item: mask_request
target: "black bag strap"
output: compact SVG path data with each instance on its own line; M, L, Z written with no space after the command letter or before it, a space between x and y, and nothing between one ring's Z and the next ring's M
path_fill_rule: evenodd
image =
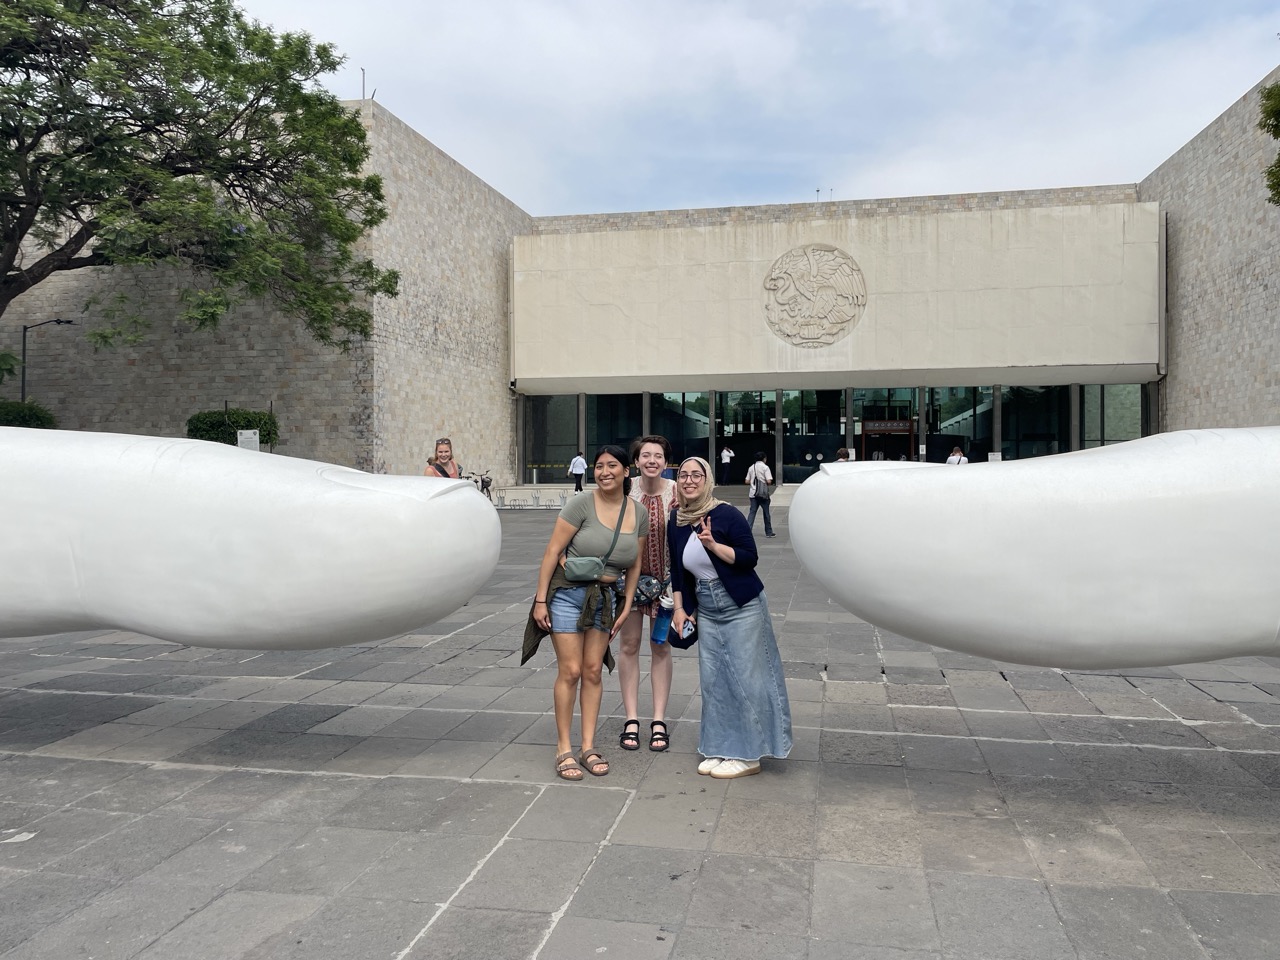
M624 519L629 498L624 496L620 511L618 520L614 530L612 541L608 550L601 561L607 565L608 560L616 546L619 536L621 527Z

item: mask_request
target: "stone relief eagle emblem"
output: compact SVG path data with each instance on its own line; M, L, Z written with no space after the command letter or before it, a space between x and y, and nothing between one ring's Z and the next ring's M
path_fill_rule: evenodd
M766 320L773 332L784 341L800 347L818 348L830 345L847 335L860 318L866 305L866 286L862 270L849 254L830 244L809 244L789 250L774 262L764 282Z

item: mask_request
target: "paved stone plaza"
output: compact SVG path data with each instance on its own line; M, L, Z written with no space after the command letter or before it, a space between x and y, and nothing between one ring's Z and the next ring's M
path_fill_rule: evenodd
M517 655L536 565L555 517L548 511L503 512L504 552L491 584L449 620L373 647L268 654L184 648L117 631L0 642L0 958L7 960L446 958L833 960L840 958L1275 960L1280 944L1280 661L1253 658L1171 668L1078 673L1000 664L906 641L838 609L802 570L788 543L786 509L777 507L777 540L760 540L762 573L789 677L797 747L758 776L725 782L695 775L699 705L695 651L677 659L670 753L621 752L617 679L608 678L600 744L614 768L608 777L567 784L554 778L550 649L520 669Z

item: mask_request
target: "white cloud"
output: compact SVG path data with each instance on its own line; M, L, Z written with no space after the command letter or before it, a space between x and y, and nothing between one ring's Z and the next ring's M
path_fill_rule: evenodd
M281 28L304 29L348 54L351 62L329 85L340 97L357 98L364 66L370 93L409 124L528 211L536 214L806 200L818 187L848 198L1132 181L1144 176L1263 76L1280 57L1277 10L1270 0L1241 0L1230 9L1255 11L1230 17L1194 0L797 0L785 5L754 0L658 0L605 3L594 0L480 0L467 4L397 0L241 0L248 12Z

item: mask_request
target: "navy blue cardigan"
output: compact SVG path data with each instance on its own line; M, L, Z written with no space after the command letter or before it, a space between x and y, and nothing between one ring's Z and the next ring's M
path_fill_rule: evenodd
M740 608L764 591L763 583L754 571L758 561L758 550L750 528L740 510L730 504L722 503L709 512L712 533L716 541L732 547L735 551L735 562L730 566L708 550L708 555L725 589ZM668 522L668 543L673 589L681 590L683 606L687 614L696 613L696 580L683 567L683 552L695 529L694 525L677 526L674 511Z

